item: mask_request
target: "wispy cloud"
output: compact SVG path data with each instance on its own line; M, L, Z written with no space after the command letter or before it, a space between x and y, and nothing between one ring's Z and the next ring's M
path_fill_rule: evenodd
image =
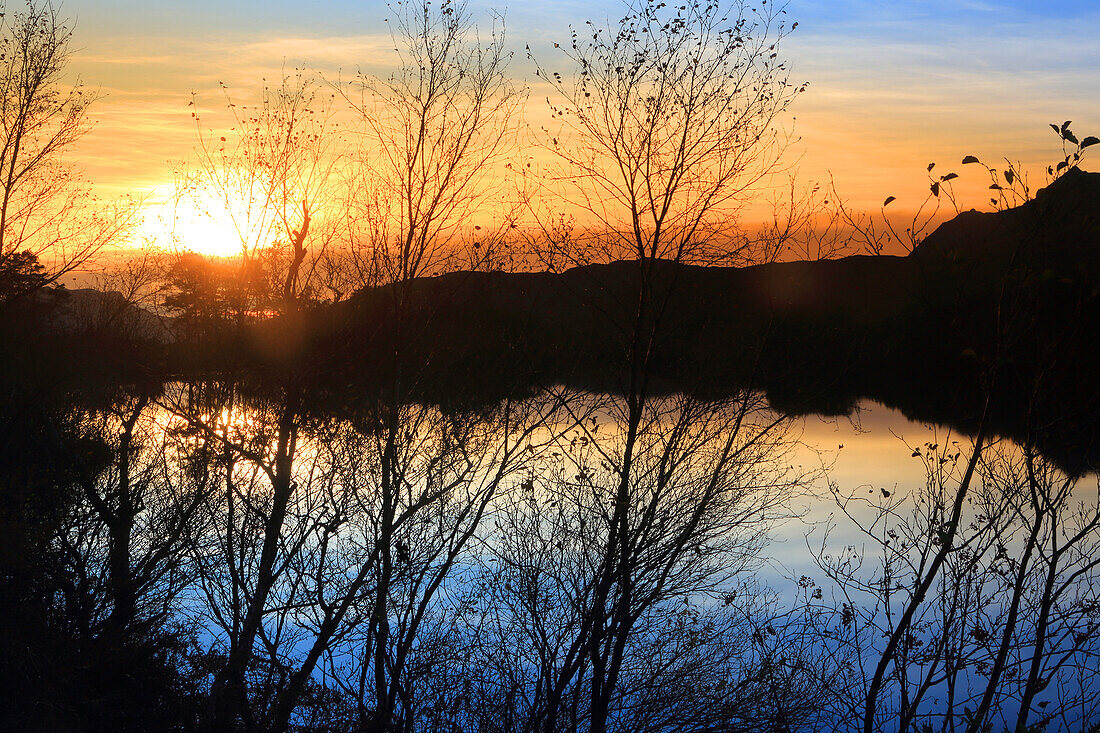
M1082 135L1100 132L1100 8L1085 0L1040 4L1024 0L791 0L785 10L800 26L782 50L793 62L794 78L811 84L794 109L803 172L819 176L831 170L853 196L869 203L898 192L902 181L917 195L924 186L922 171L928 160L961 157L962 152L994 156L1008 154L1036 162L1045 161L1055 144L1045 123L1069 118ZM80 19L74 72L106 94L94 111L99 125L75 151L94 179L116 188L136 181L165 180L172 161L189 155L196 132L187 104L193 91L207 113L224 105L218 82L226 83L235 97L255 97L262 81L300 65L346 79L360 70L385 76L395 59L382 4L329 0L322 4L273 0L271 7L256 0L198 0L196 5L144 3L137 0L69 0ZM517 51L512 73L534 83L524 49L528 43L543 63L556 68L567 61L551 46L588 18L617 20L624 10L618 0L542 0L536 3L513 1L504 13L511 47ZM474 0L471 6L483 27L494 21L493 0Z
M877 11L841 13L841 20L813 15L787 45L798 79L810 81L810 88L797 105L805 168L831 171L867 206L901 190L920 198L924 189L923 167L931 160L950 161L970 153L996 160L1006 155L1040 167L1057 154L1059 147L1046 123L1071 118L1080 133L1090 134L1100 129L1100 55L1094 36L1100 28L1100 12L1084 13L1072 23L1057 17L1029 17L1017 8L961 6L951 11L927 12L932 2L919 8L911 3L884 3ZM982 23L975 22L973 12L998 11Z

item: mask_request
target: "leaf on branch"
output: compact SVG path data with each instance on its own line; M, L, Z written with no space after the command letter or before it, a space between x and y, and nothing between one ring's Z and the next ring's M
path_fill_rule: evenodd
M890 196L885 199L883 206L884 207L888 205L892 202L896 200L896 196Z
M1100 143L1100 138L1093 136L1088 136L1081 141L1080 145L1081 149Z
M975 156L971 155L968 155L963 158L962 163L963 164L980 163L979 159Z

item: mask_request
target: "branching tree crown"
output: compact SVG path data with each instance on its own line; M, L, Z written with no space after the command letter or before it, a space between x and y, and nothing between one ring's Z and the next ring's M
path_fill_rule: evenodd
M70 87L64 84L65 69L71 57L71 27L52 4L28 0L21 11L10 13L7 2L0 2L0 276L16 285L0 289L6 299L53 282L87 262L96 252L122 234L133 220L133 207L97 206L77 171L62 160L65 152L91 128L86 111L97 95L78 81Z
M294 311L310 294L313 269L332 237L331 217L326 217L325 207L331 203L339 155L334 151L335 129L331 101L320 94L317 83L300 70L283 75L278 85L264 84L258 104L239 107L223 84L233 128L224 134L202 129L202 117L193 112L198 125L197 170L185 176L182 194L200 202L210 198L219 218L228 218L235 236L239 241L243 269L262 261L268 279L268 304L259 304L284 312Z
M729 228L729 220L746 188L775 166L786 138L775 129L779 118L802 87L792 83L787 65L778 58L779 44L797 24L785 25L783 11L765 3L697 1L671 6L655 0L636 0L622 19L603 28L589 20L583 30L575 29L564 57L575 69L570 79L539 66L537 73L555 88L549 102L559 128L549 131L549 144L561 164L555 175L567 200L606 229L611 242L599 245L613 258L660 258L699 261L713 260L721 248L718 233Z
M479 246L471 252L463 252L476 214L500 207L500 177L492 170L501 164L515 130L514 119L524 96L506 74L512 56L506 49L503 23L495 23L487 38L482 38L465 3L446 0L437 6L427 2L398 2L391 6L393 42L399 59L398 70L386 79L360 74L346 95L362 121L367 161L355 191L356 238L360 251L370 253L358 261L364 285L376 281L403 281L449 269L455 264L474 268L493 256L489 247L500 233L476 237Z

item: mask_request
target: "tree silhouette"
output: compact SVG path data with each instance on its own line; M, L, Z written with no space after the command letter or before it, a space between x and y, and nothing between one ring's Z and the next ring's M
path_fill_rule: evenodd
M107 244L118 240L132 223L135 209L124 201L107 207L95 201L76 170L62 161L63 153L88 131L87 109L97 95L79 84L66 88L62 81L70 56L71 27L52 4L31 1L21 10L9 12L5 2L0 20L0 278L0 296L7 300L58 280L65 274L81 266Z

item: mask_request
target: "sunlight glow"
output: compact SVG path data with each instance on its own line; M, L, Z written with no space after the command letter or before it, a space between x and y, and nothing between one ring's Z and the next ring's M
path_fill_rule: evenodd
M232 257L240 254L249 238L248 225L240 219L247 208L242 202L233 212L228 211L224 200L205 192L177 195L172 185L157 186L152 192L139 230L139 240L150 241L156 246L171 249L192 251L199 254L218 257Z

